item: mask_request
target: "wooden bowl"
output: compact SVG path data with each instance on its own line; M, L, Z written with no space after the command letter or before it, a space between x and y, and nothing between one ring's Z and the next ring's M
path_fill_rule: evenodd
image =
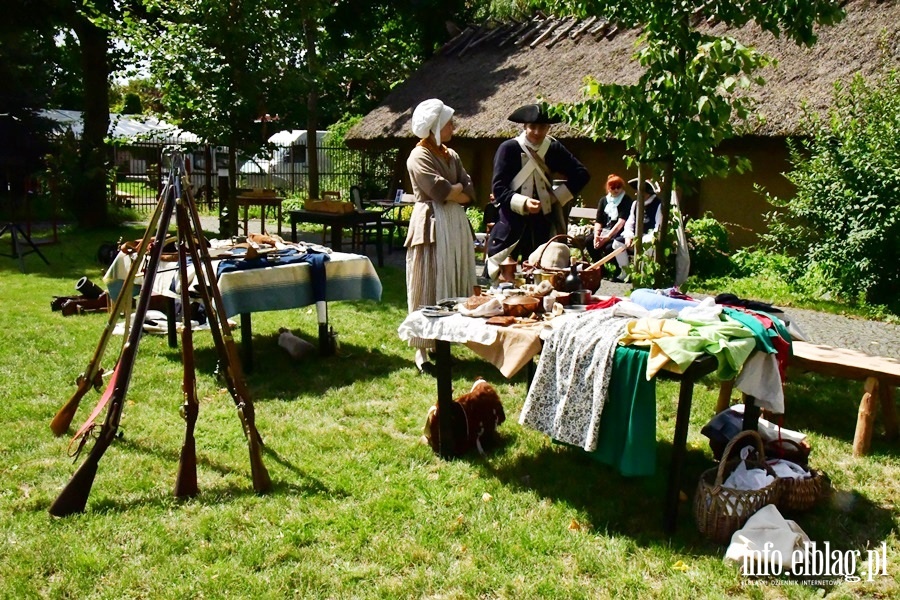
M508 316L519 317L525 317L537 311L540 304L540 300L534 297L517 295L506 298L502 303L504 314Z

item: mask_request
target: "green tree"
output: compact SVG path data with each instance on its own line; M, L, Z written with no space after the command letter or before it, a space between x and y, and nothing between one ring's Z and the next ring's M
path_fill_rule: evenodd
M814 44L816 24L832 24L844 16L837 0L696 0L646 0L640 3L627 0L568 0L558 3L548 3L547 10L585 17L593 15L606 18L620 27L641 30L634 58L645 70L633 86L587 80L582 102L554 107L572 124L596 139L616 138L626 143L628 160L655 171L661 183L664 215L656 250L656 265L640 261L636 282L661 285L662 264L670 253L668 229L669 197L674 186L712 174L722 174L732 168L743 170L750 166L745 159L732 159L717 152L718 143L740 131L754 114L750 97L744 91L752 85L765 83L755 73L772 60L729 36L715 36L697 26L709 17L735 28L753 22L773 35L785 37L799 44Z
M223 140L231 149L252 152L260 147L274 128L320 130L346 113L366 112L386 94L392 82L401 79L449 36L442 18L456 15L467 6L462 0L399 2L350 0L286 3L279 0L231 0L224 2L208 0L176 0L153 4L153 20L125 19L124 33L133 46L148 57L152 80L159 88L171 120L209 140ZM233 207L222 218L223 231L231 231L237 226ZM310 195L317 195L317 165L310 165ZM266 115L278 116L275 126L259 121ZM237 162L231 157L232 175ZM311 146L310 157L317 156Z
M59 91L57 97L72 101L80 98L80 106L66 106L83 110L83 133L78 143L77 172L72 176L73 195L77 200L72 207L74 216L81 226L96 226L107 222L107 157L105 141L109 126L109 77L118 55L111 50L110 30L121 16L126 0L8 0L7 26L22 31L33 31L60 41L57 45L59 65L51 74L56 80L69 84L67 88ZM71 71L77 71L81 80L73 85Z
M13 219L20 217L17 210L26 193L26 180L40 169L42 156L47 152L46 139L49 132L50 123L39 117L35 109L44 106L51 92L49 88L50 70L46 57L53 52L52 36L43 35L39 32L10 27L10 21L0 24L0 81L4 81L0 93L0 218Z
M792 170L785 175L796 187L796 196L790 199L767 196L770 202L782 210L770 215L770 231L763 239L774 248L795 258L793 275L800 281L818 278L827 288L851 299L862 298L869 302L900 309L900 204L900 70L886 64L879 78L868 82L858 75L847 87L836 85L831 113L824 119L811 112L805 118L805 135L790 145Z
M163 114L165 109L161 102L161 91L145 76L131 77L127 81L111 84L110 93L110 112L114 113L135 114ZM125 107L129 101L133 103L130 109ZM133 99L128 101L129 97Z

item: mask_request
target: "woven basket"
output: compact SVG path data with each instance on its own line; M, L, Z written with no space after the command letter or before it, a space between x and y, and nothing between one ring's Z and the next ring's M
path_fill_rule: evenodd
M539 257L536 265L532 265L525 261L523 265L525 269L538 270L552 274L552 278L551 282L554 288L558 291L566 291L564 288L564 282L566 277L570 272L570 268L544 267L541 266L544 251L549 247L550 243L559 241L565 239L566 243L571 246L575 244L575 240L570 236L565 234L561 234L553 237L546 243ZM575 263L583 268L577 272L582 282L582 288L594 292L600 287L603 273L602 269L584 270L591 264L582 260Z
M353 212L355 209L354 203L348 201L308 199L304 203L304 210L314 212L318 212L342 214Z
M781 512L800 512L808 510L830 495L832 488L830 479L826 473L813 469L809 469L811 476L803 479L785 477L777 479L779 490L779 498L776 504Z
M717 468L709 469L701 475L695 496L694 505L695 517L700 533L716 543L725 544L729 542L734 532L741 528L748 519L763 506L777 502L780 490L777 477L767 487L757 490L736 490L723 487L722 482L740 464L741 459L730 459L731 452L738 441L747 437L752 437L757 450L757 458L746 460L747 468L762 468L774 477L774 473L765 461L762 439L755 431L742 431L729 442L723 453L723 459Z
M770 441L765 444L766 455L768 459L781 459L789 461L806 468L808 467L808 463L810 448L801 445L790 439L784 438Z

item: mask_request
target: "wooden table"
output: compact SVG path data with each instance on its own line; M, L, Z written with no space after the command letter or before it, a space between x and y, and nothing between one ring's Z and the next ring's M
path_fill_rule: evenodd
M239 315L241 324L242 361L246 370L251 372L253 365L251 313L258 312L292 309L316 304L319 332L320 351L326 355L334 349L329 346L330 335L326 303L337 301L350 301L366 299L380 301L382 290L380 279L368 258L360 255L333 252L325 264L326 288L324 301L317 302L314 296L310 264L295 263L227 272L219 275L218 282L226 318ZM177 264L169 263L157 273L153 283L153 294L170 299L169 326L169 345L177 348L174 315L174 298L179 296L172 285L179 277ZM121 292L121 283L130 266L132 257L120 252L103 277L113 299ZM188 280L195 284L194 267L189 266ZM140 286L143 282L140 275L134 283ZM213 268L217 267L219 261L213 261Z
M249 235L248 226L248 212L250 206L261 206L261 232L266 234L265 224L266 212L269 207L274 207L276 210L277 232L280 237L282 231L281 227L282 211L282 205L284 198L280 197L270 196L240 195L236 197L238 209L243 208L243 225L244 235Z
M291 238L293 242L297 242L297 223L308 223L326 225L331 227L331 249L339 253L342 248L343 228L351 228L356 225L375 222L381 225L382 211L355 211L344 213L333 213L309 211L301 209L288 211L291 224ZM383 234L382 229L379 225L376 229L376 242L377 262L379 267L383 267Z
M680 382L672 454L670 463L663 515L663 528L670 533L676 531L683 466L686 455L686 445L694 384L702 377L715 371L717 367L717 359L710 355L705 355L694 361L682 374L661 370L656 377ZM438 411L442 414L457 414L451 409L452 397L452 373L450 343L462 341L456 338L451 340L435 337L435 376L437 380L437 395ZM452 451L454 447L452 419L441 419L440 426L439 454L444 458L452 458ZM745 396L746 403L743 428L756 430L759 411L752 397ZM473 318L471 332L475 333L477 327L491 327L483 324L485 320ZM533 373L529 368L529 382Z
M416 201L407 199L399 201L384 199L386 200L371 200L366 203L376 207L381 210L383 221L390 226L388 244L389 251L394 250L394 245L393 240L395 231L402 236L401 228L409 226L409 220L402 219L400 210L404 207L414 205ZM414 198L410 193L403 196ZM390 216L392 212L394 215Z

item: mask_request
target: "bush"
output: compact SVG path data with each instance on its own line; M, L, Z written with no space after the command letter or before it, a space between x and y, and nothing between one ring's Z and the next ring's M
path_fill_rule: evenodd
M731 269L729 235L724 225L712 217L710 213L706 213L703 218L688 220L685 227L691 254L691 274L703 277L723 275Z
M803 277L831 287L839 295L850 300L863 299L870 303L900 307L900 206L900 82L900 75L896 68L885 68L881 80L870 83L858 75L846 89L836 84L833 108L827 121L808 114L804 121L808 137L788 144L793 168L786 176L796 187L796 196L790 200L767 195L768 200L783 211L770 216L770 231L762 238L775 249L797 258L793 275L798 281Z
M736 251L730 258L731 274L737 277L750 277L772 275L788 280L792 279L796 270L795 261L783 254L773 253L761 248L748 248Z
M475 232L484 232L484 213L482 209L474 206L466 207L466 215L472 227Z

